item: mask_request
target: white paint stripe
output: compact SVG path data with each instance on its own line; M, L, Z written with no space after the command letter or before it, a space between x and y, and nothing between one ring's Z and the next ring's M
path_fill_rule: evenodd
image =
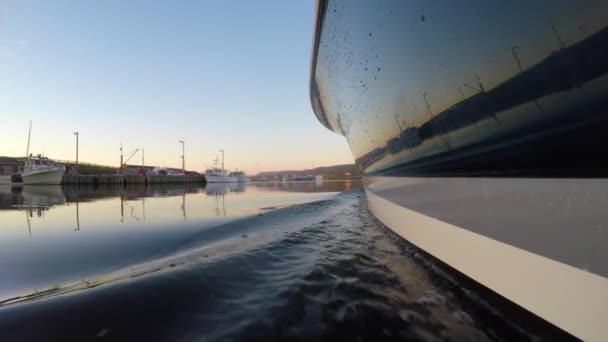
M587 341L608 341L608 279L503 243L397 205L381 197L366 189L369 208L380 221L407 240L483 285L577 337Z

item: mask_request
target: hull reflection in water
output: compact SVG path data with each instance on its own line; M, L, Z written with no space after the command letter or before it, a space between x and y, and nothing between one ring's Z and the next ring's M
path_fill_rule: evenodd
M30 185L14 187L0 185L0 210L4 209L27 208L48 209L56 205L64 204L66 201L66 196L61 186Z
M608 312L608 253L604 247L608 242L603 223L608 217L602 207L608 200L608 160L606 156L608 124L608 2L537 1L483 1L467 2L387 1L382 3L320 0L318 6L310 89L313 109L322 125L345 136L366 180L366 192L371 210L381 221L410 242L489 289L580 339L601 341L608 340L608 330L602 320Z
M246 183L240 183L235 182L231 183L209 183L205 186L207 194L212 195L225 195L231 193L240 193L245 191L246 187Z

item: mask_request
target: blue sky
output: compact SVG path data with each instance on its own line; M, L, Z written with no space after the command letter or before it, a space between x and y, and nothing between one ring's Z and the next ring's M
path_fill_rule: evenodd
M28 121L33 120L31 151L62 159L74 159L75 138L72 132L80 131L80 160L104 164L118 164L120 143L124 143L126 152L139 148L145 148L146 165L180 166L181 145L177 141L186 140L186 168L200 170L210 164L220 148L226 149L227 168L240 168L254 174L259 161L261 170L299 168L352 162L352 157L344 138L323 128L316 119L309 105L308 87L314 10L314 1L43 1L9 0L0 2L0 155L25 155ZM134 159L141 160L139 153Z

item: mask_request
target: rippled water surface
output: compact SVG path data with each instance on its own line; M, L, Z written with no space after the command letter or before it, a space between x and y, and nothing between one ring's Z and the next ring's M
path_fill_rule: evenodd
M200 188L86 189L43 187L0 190L0 341L93 340L163 341L256 340L438 340L463 341L552 339L552 332L528 326L525 317L513 317L497 309L482 296L465 289L447 273L404 241L394 236L367 211L364 193L357 182L326 182L322 184L308 183L272 183Z

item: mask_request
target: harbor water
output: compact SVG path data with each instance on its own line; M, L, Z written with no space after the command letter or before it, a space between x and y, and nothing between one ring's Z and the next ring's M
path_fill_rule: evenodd
M366 207L365 193L357 181L299 182L232 184L209 184L205 187L181 186L119 188L62 187L0 187L0 341L211 341L240 340L341 340L364 341L389 340L443 341L533 341L554 339L553 331L530 324L528 317L516 315L495 305L483 294L469 288L443 266L391 232L373 217Z

